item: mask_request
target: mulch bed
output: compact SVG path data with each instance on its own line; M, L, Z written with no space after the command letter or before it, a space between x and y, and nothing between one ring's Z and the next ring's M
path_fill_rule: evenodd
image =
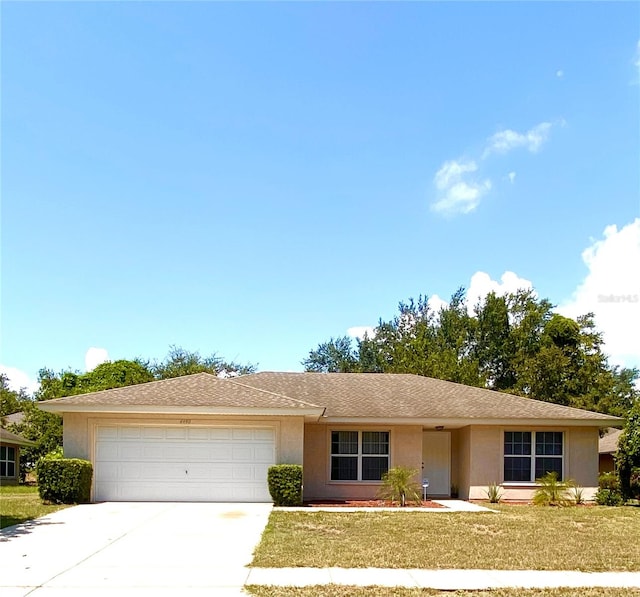
M380 508L401 508L399 503L386 500L323 500L321 501L312 501L304 502L304 506L312 507L334 507L357 508L369 508L373 507ZM411 502L407 503L407 507L438 508L443 508L443 506L430 500L418 502Z

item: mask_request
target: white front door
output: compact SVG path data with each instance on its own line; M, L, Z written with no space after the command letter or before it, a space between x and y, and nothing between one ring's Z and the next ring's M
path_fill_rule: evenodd
M423 434L423 464L422 479L429 479L428 495L436 497L445 497L450 495L450 468L451 458L450 454L451 444L451 436L450 432L444 431L425 431Z
M276 462L275 431L273 427L182 427L133 425L119 426L97 426L95 444L95 474L94 501L204 501L271 502L267 484L267 469Z

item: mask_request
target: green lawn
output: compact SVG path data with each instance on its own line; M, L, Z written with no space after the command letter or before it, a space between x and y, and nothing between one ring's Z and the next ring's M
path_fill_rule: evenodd
M37 487L29 486L0 486L0 528L18 524L56 511L66 507L65 505L43 505L38 494Z
M446 513L380 512L345 513L323 512L273 512L254 557L253 567L334 567L526 569L601 571L640 571L640 508L574 507L568 508L498 505L499 513L478 513L458 512Z
M442 592L432 589L414 589L379 587L361 587L330 585L299 588L260 586L244 586L248 593L257 597L379 597L383 595L387 597L428 597L436 595L444 596L473 597L636 597L640 596L640 589L598 588L523 589L517 588L476 591L468 591Z

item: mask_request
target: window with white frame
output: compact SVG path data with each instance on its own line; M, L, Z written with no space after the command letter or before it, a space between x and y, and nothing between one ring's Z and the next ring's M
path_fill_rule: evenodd
M0 446L0 477L15 477L15 456L16 452L14 447L6 446Z
M550 472L556 472L560 481L563 477L563 433L552 431L504 431L504 482L532 482Z
M389 431L331 431L331 470L330 477L332 481L380 481L389 468Z

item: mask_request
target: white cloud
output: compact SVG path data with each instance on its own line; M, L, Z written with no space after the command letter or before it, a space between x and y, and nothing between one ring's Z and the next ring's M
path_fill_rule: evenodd
M564 76L564 71L560 69L556 71L556 77L559 78L563 78Z
M525 133L520 133L511 129L507 129L500 131L489 138L488 142L483 154L483 159L492 153L496 153L505 154L517 148L523 147L533 153L537 152L543 144L547 141L552 125L550 122L543 122L530 129Z
M468 213L476 208L482 198L491 188L492 184L489 178L483 181L463 180L466 176L477 171L478 167L474 161L454 161L445 162L437 172L434 178L435 185L440 193L440 198L431 206L434 211L445 214Z
M475 159L467 160L452 160L444 162L433 178L437 193L437 198L431 205L431 210L445 215L466 214L475 210L484 196L492 189L492 179L479 177L479 166ZM549 122L541 122L524 133L517 132L511 129L505 129L496 133L488 139L480 158L481 163L493 154L505 154L517 148L524 148L533 153L537 152L547 140L553 125ZM516 172L509 172L507 177L512 184L515 179ZM564 126L564 121L558 121L557 125Z
M442 299L436 294L434 294L428 299L427 303L433 313L438 314L441 308L448 306L448 302Z
M478 270L472 277L466 294L467 300L467 307L469 314L472 314L475 306L479 301L484 299L490 292L494 292L498 296L503 296L507 294L514 293L521 289L533 289L532 282L519 276L513 272L509 271L504 272L499 281L492 280L489 274Z
M638 341L640 334L640 245L640 217L619 230L614 224L605 228L602 239L596 240L582 252L582 258L589 272L570 298L560 306L558 311L565 315L574 318L592 311L595 315L596 328L602 332L605 343L605 351L610 355L612 364L634 367L640 366L640 345Z
M477 171L478 167L476 163L473 161L464 162L452 160L444 163L442 167L437 172L434 179L437 189L444 190L451 186L460 180L464 174Z
M347 335L352 338L356 338L362 340L366 334L370 340L375 336L375 328L372 326L354 326L347 329Z
M23 387L30 395L39 389L39 383L36 381L31 379L27 373L16 368L3 365L0 365L0 372L6 375L8 379L8 384L10 389L17 392Z
M87 351L85 355L85 368L87 372L92 371L96 366L109 360L108 352L105 348L90 347Z
M640 40L638 40L636 47L636 53L634 63L636 67L640 70Z

